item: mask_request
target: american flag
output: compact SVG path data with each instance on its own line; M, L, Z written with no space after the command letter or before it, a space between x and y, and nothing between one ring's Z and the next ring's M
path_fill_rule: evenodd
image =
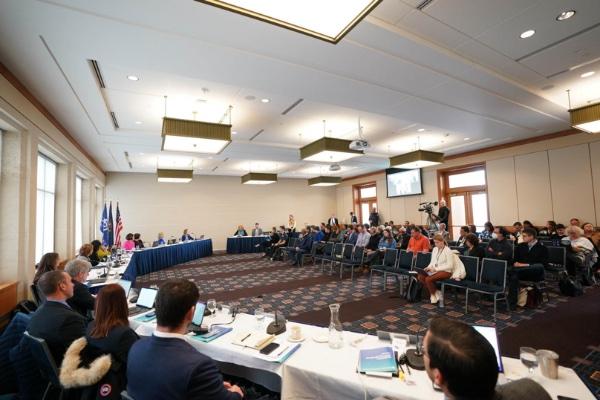
M123 222L120 214L118 202L117 201L116 214L116 223L115 234L114 245L118 248L122 247L121 246L121 233L123 229Z

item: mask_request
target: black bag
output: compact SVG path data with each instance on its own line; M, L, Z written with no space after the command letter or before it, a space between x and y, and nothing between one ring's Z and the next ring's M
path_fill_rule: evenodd
M527 298L525 306L528 308L537 308L542 303L543 299L543 295L541 289L537 286L532 286L527 288Z
M559 276L559 289L562 295L573 297L577 297L583 295L583 289L581 283L577 281L573 278L563 271Z
M418 281L416 277L412 276L409 279L409 281L405 296L407 301L410 303L419 302L422 296L422 291L423 285Z

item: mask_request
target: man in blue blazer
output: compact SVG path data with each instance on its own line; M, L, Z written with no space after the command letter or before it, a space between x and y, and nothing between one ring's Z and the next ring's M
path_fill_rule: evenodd
M137 341L132 347L129 353L127 367L127 393L135 399L150 400L154 399L169 400L199 399L206 400L240 400L245 396L239 387L224 381L214 361L209 357L199 352L187 342L188 324L192 321L199 295L198 289L194 283L183 279L171 279L162 284L156 296L155 306L157 326L153 336Z

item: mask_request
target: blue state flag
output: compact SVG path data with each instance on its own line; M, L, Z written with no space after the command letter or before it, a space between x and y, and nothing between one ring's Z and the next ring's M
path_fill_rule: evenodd
M99 229L102 234L102 244L105 246L109 245L108 244L108 213L106 204L104 204L104 207L102 215L100 224Z
M107 224L108 239L107 242L109 247L112 247L114 244L114 227L113 223L112 206L112 202L110 202L109 208L109 212Z

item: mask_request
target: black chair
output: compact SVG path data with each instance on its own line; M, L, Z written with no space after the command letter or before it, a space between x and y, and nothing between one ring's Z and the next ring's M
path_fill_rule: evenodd
M371 267L369 282L369 285L371 288L372 284L373 273L376 272L382 273L384 278L383 285L383 289L385 292L387 284L385 272L392 272L396 268L396 264L398 255L398 249L387 249L384 254L383 260L381 265L375 265Z
M311 251L308 253L302 253L302 255L300 259L300 266L304 266L304 260L309 257L312 261L314 265L315 262L315 258L316 252L318 246L318 242L313 242L311 247Z
M135 400L134 398L129 395L126 391L122 391L124 392L121 392L121 399L124 400Z
M459 256L460 260L462 261L465 268L466 274L465 278L459 281L452 279L448 279L441 282L442 299L444 299L445 289L446 286L454 287L457 290L463 289L467 290L468 285L479 282L479 260L477 257L467 256Z
M39 369L42 376L49 382L44 393L42 400L44 400L53 386L59 390L59 400L63 399L64 389L60 383L58 369L55 361L44 339L38 338L31 335L25 330L24 335L25 340L27 340L33 357Z
M281 250L282 256L282 260L285 261L287 255L289 258L290 253L295 250L295 248L299 240L298 238L290 238L288 244L288 246L282 248Z
M539 242L545 246L549 247L550 246L554 246L554 241L550 240L543 240L538 237Z
M30 287L33 297L35 302L38 307L42 305L46 300L46 299L44 295L34 283Z
M430 265L431 261L431 253L429 252L427 253L417 253L417 255L415 261L415 267L424 269L425 268Z
M333 269L337 263L340 267L340 278L342 274L342 263L345 262L351 262L352 260L352 256L354 248L354 245L350 244L344 244L343 247L342 251L341 256L336 258L337 259L332 259L332 261L330 265L330 274L334 273L333 272Z
M506 293L507 267L507 261L494 259L484 258L482 262L481 272L479 282L469 282L467 286L465 301L465 314L468 313L468 300L470 292L493 296L494 310L493 317L496 318L497 302L499 300L505 300L508 312L510 310Z
M413 266L414 261L413 252L409 252L405 250L401 250L398 257L398 260L395 267L392 271L384 271L383 275L384 282L388 282L387 281L388 274L392 276L400 283L400 296L402 296L404 292L404 284L405 278L409 277Z
M350 260L346 260L344 256L340 266L340 280L343 276L343 272L345 267L350 267L351 271L351 280L353 280L353 276L354 268L363 265L365 251L364 253L364 247L360 246L355 246Z
M548 261L545 267L545 269L548 274L558 280L558 277L561 272L566 270L566 248L558 246L548 246Z
M319 260L321 263L322 268L325 260L331 257L331 254L333 250L334 244L333 242L327 242L323 248L323 252L320 254L315 254L314 259L315 265Z

